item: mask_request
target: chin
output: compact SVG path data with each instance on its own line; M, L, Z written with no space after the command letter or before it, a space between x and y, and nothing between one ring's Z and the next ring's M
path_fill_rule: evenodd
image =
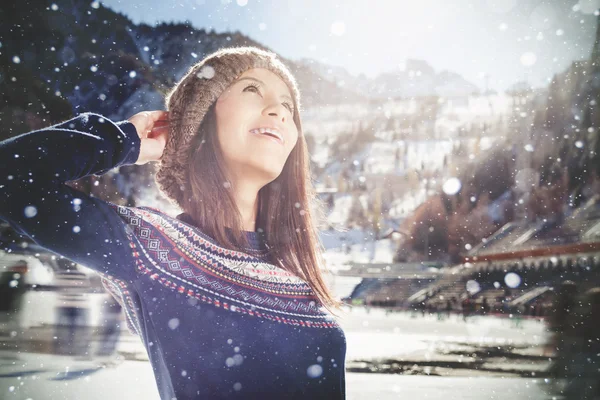
M283 169L284 168L275 168L265 169L263 165L263 168L261 168L257 171L262 180L267 184L273 181L282 173Z

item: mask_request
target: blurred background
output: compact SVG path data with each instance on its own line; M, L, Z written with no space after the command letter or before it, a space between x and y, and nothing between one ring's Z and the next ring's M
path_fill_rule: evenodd
M251 45L277 52L296 76L303 98L301 117L311 156L311 166L323 213L319 226L329 268L328 282L349 311L341 322L347 337L348 399L442 398L453 399L600 399L600 55L599 0L363 1L278 1L230 0L134 1L22 0L0 5L0 140L56 123L85 111L97 112L117 122L143 110L164 109L164 93L196 62L221 47ZM120 305L114 301L98 276L86 268L48 252L0 221L0 399L159 398L142 342L128 331ZM155 189L152 165L130 166L70 183L74 187L120 205L156 207L174 216L178 212Z

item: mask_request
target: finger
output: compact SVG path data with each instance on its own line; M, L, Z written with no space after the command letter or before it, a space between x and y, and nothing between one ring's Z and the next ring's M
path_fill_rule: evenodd
M152 137L157 137L157 135L162 135L169 132L168 131L169 125L161 126L157 126L155 125L152 129L150 133L151 136L152 134Z
M139 133L143 136L141 137L145 138L150 130L151 126L152 126L151 121L150 113L145 111L139 113L139 123L140 131Z
M159 119L154 122L152 130L159 129L168 129L169 127L169 121L165 119Z
M159 120L154 123L155 128L156 127L160 127L167 126L169 125L169 121L165 120Z
M160 144L162 147L166 146L167 139L169 134L168 126L160 126L158 127L154 127L148 137Z
M160 150L161 155L166 146L167 140L167 135L160 135L156 138L159 144Z
M150 146L148 146L150 156L151 160L158 160L162 155L165 147L165 143L164 136L157 136L159 137L150 139Z

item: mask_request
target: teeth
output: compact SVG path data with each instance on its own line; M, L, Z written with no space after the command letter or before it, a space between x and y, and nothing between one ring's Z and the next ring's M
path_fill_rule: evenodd
M281 140L282 140L281 136L279 133L268 128L262 128L258 129L255 129L250 132L256 133L273 135L274 136Z

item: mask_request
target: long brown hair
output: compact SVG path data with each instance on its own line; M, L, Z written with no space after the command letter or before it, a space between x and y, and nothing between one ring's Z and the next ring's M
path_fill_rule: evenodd
M320 211L322 206L316 197L312 184L306 140L302 132L300 117L295 106L294 121L299 133L297 142L290 154L279 176L259 190L258 199L257 231L261 232L270 251L267 256L270 263L278 266L300 277L310 285L317 298L328 311L337 316L335 310L340 310L341 302L335 299L324 281L323 272L328 272L322 255L323 250L312 216ZM224 160L217 138L216 103L213 103L206 114L192 145L186 179L187 184L184 212L188 213L202 231L213 238L223 246L241 251L250 245L242 229L241 216L231 190L224 184L227 180ZM226 227L230 228L230 234L226 232Z

